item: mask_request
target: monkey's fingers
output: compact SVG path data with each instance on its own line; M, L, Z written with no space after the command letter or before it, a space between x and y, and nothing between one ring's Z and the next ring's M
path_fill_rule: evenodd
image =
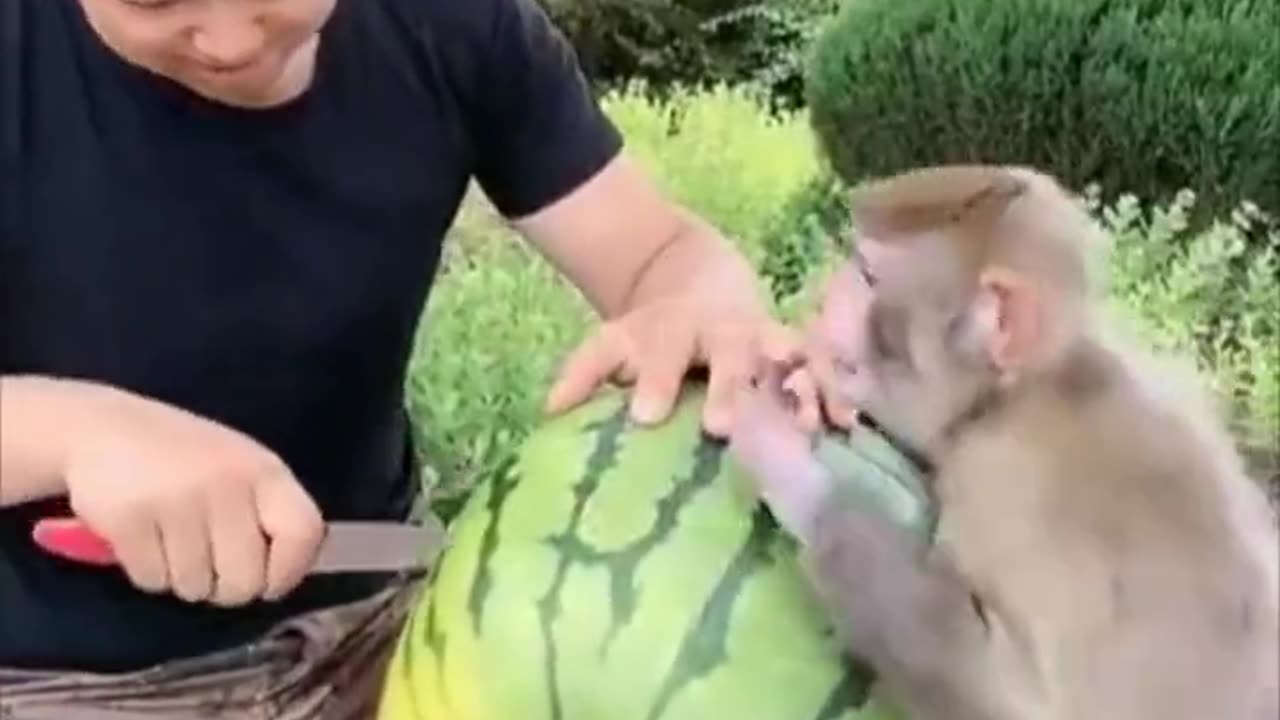
M811 321L807 329L808 339L806 358L806 370L814 382L816 394L820 401L823 412L827 421L840 428L847 430L853 427L857 416L857 409L847 402L842 391L837 365L833 354L819 336L815 320Z
M789 464L799 461L808 451L808 443L795 441L796 430L790 423L785 413L780 412L773 402L758 391L744 390L739 393L738 405L729 436L729 449L749 470L767 482L772 480L776 469L783 469Z
M739 412L746 418L756 420L772 434L783 433L793 433L801 430L801 424L797 422L797 416L805 399L800 394L787 388L787 384L790 374L784 374L783 368L774 363L764 363L755 375L755 387L745 388L739 396ZM803 380L798 380L799 388L803 393Z

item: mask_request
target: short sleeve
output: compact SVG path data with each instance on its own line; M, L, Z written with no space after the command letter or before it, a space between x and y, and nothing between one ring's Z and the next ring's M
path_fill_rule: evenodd
M594 98L571 45L534 0L485 0L472 7L487 6L493 11L487 39L488 51L480 62L478 108L470 134L475 141L476 179L499 211L509 218L530 214L560 199L592 177L617 155L623 144L619 133Z

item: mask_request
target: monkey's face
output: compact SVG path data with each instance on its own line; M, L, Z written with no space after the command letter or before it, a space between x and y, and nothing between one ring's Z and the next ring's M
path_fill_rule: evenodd
M828 390L922 451L933 445L943 431L996 381L997 373L985 362L979 334L973 330L964 295L970 289L955 281L954 266L938 246L923 238L920 243L888 245L863 237L854 258L831 279L824 295L814 337L834 366Z

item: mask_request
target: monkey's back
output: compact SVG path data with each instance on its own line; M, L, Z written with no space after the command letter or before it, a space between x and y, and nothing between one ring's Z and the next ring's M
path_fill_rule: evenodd
M997 660L1026 675L1032 697L1046 695L1057 717L1138 720L1150 718L1261 718L1256 693L1276 683L1277 591L1274 526L1261 490L1246 476L1224 429L1205 407L1186 398L1183 385L1120 354L1093 347L1062 375L1032 387L976 428L939 463L938 492L944 510L938 534L994 617Z

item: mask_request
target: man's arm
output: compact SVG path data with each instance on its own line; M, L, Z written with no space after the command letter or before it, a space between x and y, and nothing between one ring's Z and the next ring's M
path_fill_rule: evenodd
M794 335L773 320L752 266L725 237L669 199L624 153L621 135L596 102L569 45L534 0L476 0L471 12L490 16L483 24L484 52L473 52L479 69L471 74L475 91L469 93L473 136L484 139L476 144L476 178L495 205L538 250L578 288L606 322L570 355L547 399L546 409L553 414L579 404L609 377L633 384L632 412L639 422L658 422L667 417L688 372L694 365L709 369L708 397L704 411L704 427L715 435L726 432L736 393L748 384L761 362L795 353Z
M555 414L583 401L610 376L633 384L632 413L639 422L659 422L667 417L692 366L705 366L711 372L703 427L722 437L727 431L737 391L747 387L765 357L780 361L797 350L783 327L773 322L750 264L730 242L709 225L668 200L625 156L618 156L585 183L543 209L515 221L516 228L590 300L606 323L571 354L547 397L546 410Z
M752 269L734 246L709 224L676 205L624 152L622 136L596 101L571 46L535 0L478 0L471 11L485 17L480 68L474 78L479 91L474 96L474 135L484 139L477 146L477 177L483 189L522 234L579 289L604 319L613 319L650 301L685 292L695 283L713 288L730 304L763 300Z
M752 267L734 245L708 223L668 200L636 164L620 154L589 180L564 197L533 214L516 220L514 226L580 289L604 319L613 319L644 303L696 289L716 288L706 296L738 301L763 298Z
M78 401L76 396L87 391L66 381L47 377L22 375L2 375L0 379L0 508L61 494L65 491L62 474L65 464L63 440L70 431L66 423Z

